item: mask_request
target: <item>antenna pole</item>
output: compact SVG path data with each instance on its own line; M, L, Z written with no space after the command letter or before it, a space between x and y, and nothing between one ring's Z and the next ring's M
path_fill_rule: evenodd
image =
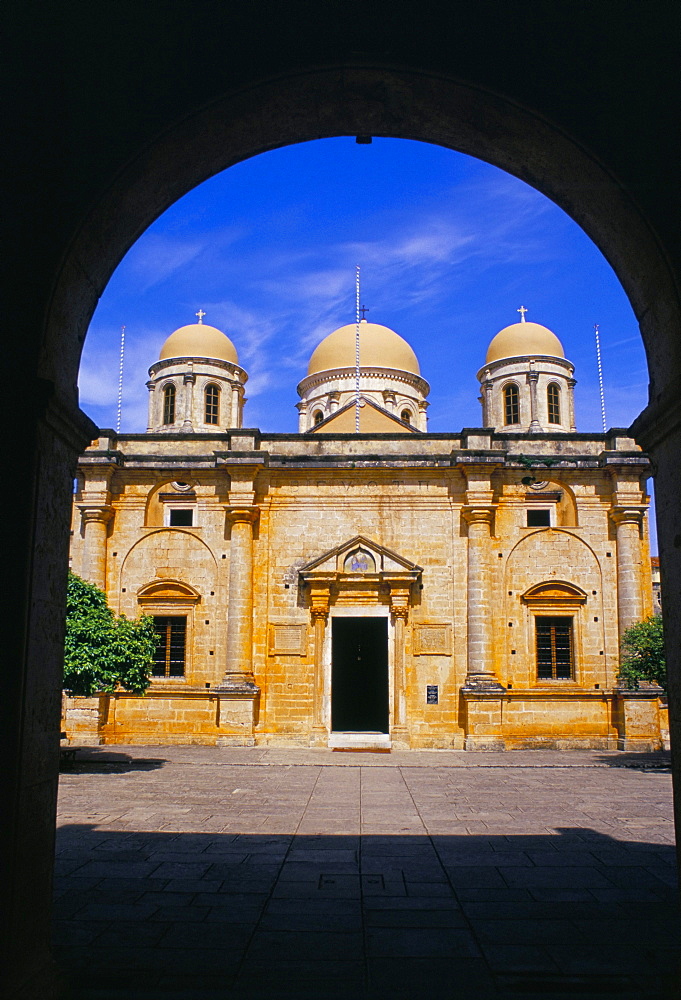
M355 349L355 432L360 433L360 267L356 265L356 326Z
M602 371L601 354L599 330L599 324L594 324L598 374L600 397L603 432L605 433L607 429L606 422L606 417L604 395L604 389Z
M117 400L117 410L116 429L117 435L120 431L122 404L123 372L124 362L125 333L126 328L124 324L121 328L120 354L119 365L118 395Z

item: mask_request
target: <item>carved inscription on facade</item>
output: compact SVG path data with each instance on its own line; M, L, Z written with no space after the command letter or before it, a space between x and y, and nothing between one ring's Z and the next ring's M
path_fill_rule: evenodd
M451 655L452 650L451 633L451 626L447 624L418 624L414 626L413 637L413 655Z
M307 627L303 624L279 624L271 623L269 627L269 638L268 649L269 655L285 655L304 656L307 652Z

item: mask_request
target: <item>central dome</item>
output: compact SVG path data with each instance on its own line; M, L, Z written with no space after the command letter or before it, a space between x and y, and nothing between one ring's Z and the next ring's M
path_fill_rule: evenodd
M362 320L360 324L360 368L386 368L399 370L419 375L420 371L419 363L411 346L399 335L387 327ZM308 376L333 369L355 368L356 334L356 324L352 323L338 329L322 340L311 356L308 368Z
M209 325L197 323L184 326L173 332L166 340L161 349L159 360L164 360L172 358L208 358L238 364L238 358L236 350L230 339L218 329Z
M513 324L501 330L492 340L487 351L486 362L488 364L501 359L534 355L564 358L565 354L561 343L556 335L546 327L536 323L526 321Z

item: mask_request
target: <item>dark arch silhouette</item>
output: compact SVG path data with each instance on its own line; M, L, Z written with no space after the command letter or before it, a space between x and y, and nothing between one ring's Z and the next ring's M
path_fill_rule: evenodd
M3 938L11 997L56 995L49 951L49 893L57 769L61 626L71 490L76 457L96 428L78 411L75 383L82 344L94 306L119 260L149 223L184 192L225 167L276 146L336 135L391 136L432 142L480 157L524 179L558 203L596 243L614 268L639 319L651 377L650 404L633 429L655 465L665 609L673 609L681 597L681 532L677 516L681 484L681 338L678 156L681 86L677 74L680 6L660 0L615 16L609 0L566 6L539 0L534 5L424 2L417 18L402 17L380 0L367 0L358 19L346 2L325 4L326 19L309 17L309 3L232 5L163 4L71 5L65 0L34 18L31 4L15 4L5 61L12 92L6 115L12 138L5 271L10 298L5 360L12 376L4 382L3 401L8 408L5 469L24 491L12 522L16 559L6 552L7 602L4 749L9 906ZM667 619L673 740L678 725L681 634L673 614Z

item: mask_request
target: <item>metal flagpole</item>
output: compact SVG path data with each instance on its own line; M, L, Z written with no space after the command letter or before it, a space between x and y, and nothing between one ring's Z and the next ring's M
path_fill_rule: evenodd
M360 267L356 265L356 326L355 349L355 432L360 433Z
M119 367L118 396L117 401L117 409L116 432L119 433L120 431L122 404L123 369L124 363L125 328L124 324L121 328L120 354Z
M603 430L604 434L607 430L604 394L604 389L602 371L601 355L599 329L599 325L595 323L594 328L595 334L596 350L598 374L600 395L601 411Z

